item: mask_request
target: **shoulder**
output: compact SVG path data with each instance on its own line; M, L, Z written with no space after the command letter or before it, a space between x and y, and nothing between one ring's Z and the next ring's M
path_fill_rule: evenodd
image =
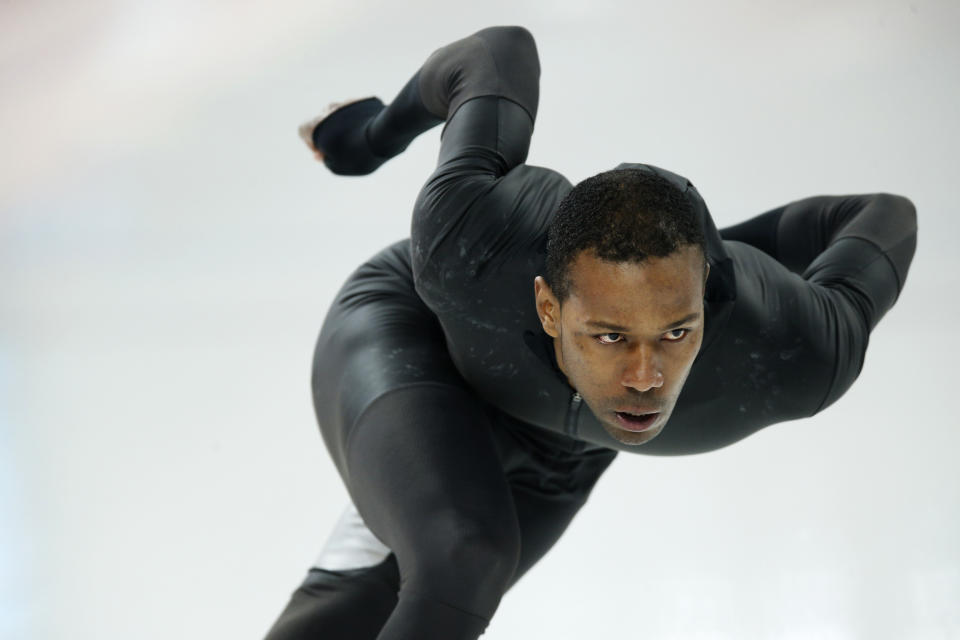
M419 280L442 274L447 287L453 280L460 280L462 284L513 268L514 263L528 265L545 249L547 232L560 202L572 187L569 181L558 172L537 166L519 165L504 175L470 194L470 202L454 216L437 217L435 233L414 233L414 267Z

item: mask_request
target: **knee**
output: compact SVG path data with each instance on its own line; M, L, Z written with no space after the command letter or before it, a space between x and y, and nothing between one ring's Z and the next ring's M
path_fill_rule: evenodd
M520 537L518 528L515 523L499 523L479 522L475 519L453 515L439 518L433 524L434 538L425 568L430 571L469 579L478 583L495 583L508 581L516 567L520 551Z
M407 564L410 571L404 571L404 584L413 591L430 596L475 614L489 618L511 580L519 562L520 550L520 534L516 522L494 524L456 515L434 518L424 530L419 552L407 563L400 557L401 565Z

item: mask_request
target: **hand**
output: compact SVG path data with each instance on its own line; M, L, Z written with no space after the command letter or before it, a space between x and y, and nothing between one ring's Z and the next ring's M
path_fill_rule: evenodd
M298 134L311 150L318 161L323 162L325 157L323 152L317 148L313 140L313 132L319 124L339 109L358 102L369 99L367 96L363 98L355 98L340 102L332 102L316 117L302 124L298 129Z

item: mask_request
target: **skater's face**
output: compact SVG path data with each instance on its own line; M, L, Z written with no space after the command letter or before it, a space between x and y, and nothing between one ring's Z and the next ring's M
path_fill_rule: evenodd
M666 257L645 259L642 263L605 261L598 258L590 251L582 251L570 267L570 293L561 305L542 277L536 278L535 289L538 312L545 331L553 337L557 361L564 374L611 436L624 444L644 444L658 435L668 420L702 342L704 321L703 300L707 269L703 254L699 247L685 246Z

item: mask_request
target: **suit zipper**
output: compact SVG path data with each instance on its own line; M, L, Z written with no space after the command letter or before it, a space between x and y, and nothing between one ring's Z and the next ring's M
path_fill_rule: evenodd
M576 432L577 420L580 407L582 400L582 396L576 391L572 394L566 418L564 431L567 436L575 437Z

